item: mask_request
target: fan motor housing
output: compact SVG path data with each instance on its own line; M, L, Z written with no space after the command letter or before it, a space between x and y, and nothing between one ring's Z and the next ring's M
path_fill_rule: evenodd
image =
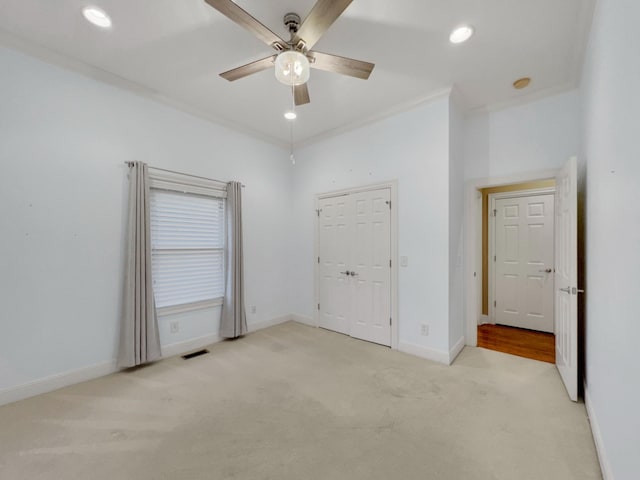
M284 17L284 24L288 29L290 33L296 33L300 26L301 18L298 14L294 13L287 13Z

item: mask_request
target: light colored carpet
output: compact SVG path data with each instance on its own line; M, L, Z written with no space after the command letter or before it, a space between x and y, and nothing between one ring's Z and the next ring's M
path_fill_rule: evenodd
M554 366L483 349L466 348L450 368L341 335L288 322L250 335L242 339L211 346L211 354L185 361L177 357L129 372L115 374L0 408L0 477L4 479L155 479L298 479L403 479L496 479L515 480L590 479L601 478L584 406L569 401Z

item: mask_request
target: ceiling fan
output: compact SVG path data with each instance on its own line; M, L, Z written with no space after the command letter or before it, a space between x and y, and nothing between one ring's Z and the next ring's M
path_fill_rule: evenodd
M275 50L275 54L220 74L220 76L229 81L234 81L275 66L277 79L293 89L295 105L303 105L310 102L307 84L309 67L363 79L368 79L375 65L371 63L310 50L350 4L354 0L318 0L305 20L301 23L300 16L294 13L289 13L284 16L284 22L290 33L291 37L289 41L285 41L231 0L204 0L212 7L239 25L246 29Z

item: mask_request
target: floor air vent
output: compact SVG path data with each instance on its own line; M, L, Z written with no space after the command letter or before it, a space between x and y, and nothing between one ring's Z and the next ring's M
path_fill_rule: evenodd
M203 355L209 353L209 350L203 349L198 351L187 354L182 356L182 358L186 360Z

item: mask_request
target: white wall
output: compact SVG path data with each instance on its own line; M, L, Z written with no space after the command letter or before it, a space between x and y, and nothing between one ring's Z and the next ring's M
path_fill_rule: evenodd
M97 365L110 364L115 356L120 308L126 173L125 161L140 160L155 166L222 179L236 179L245 183L244 198L245 256L247 305L257 305L257 315L248 314L251 327L291 313L287 288L289 275L289 228L291 168L286 151L132 94L4 48L0 50L0 163L0 217L3 226L0 238L0 391L59 374ZM215 309L179 315L181 333L171 335L168 331L169 318L160 318L162 346L217 333L219 312Z
M507 176L527 172L558 168L579 151L580 137L581 99L578 91L574 90L537 101L496 111L472 114L467 120L464 150L465 162L465 179Z
M448 98L442 98L419 108L303 148L296 152L296 164L293 177L293 241L295 247L292 251L293 266L291 270L293 283L294 313L311 318L314 313L313 265L314 227L315 217L314 195L333 190L394 180L398 180L399 203L399 255L408 257L409 265L399 271L399 341L441 352L449 352L448 300L449 234L448 223L449 143ZM420 336L420 326L423 322L430 325L430 336Z
M640 335L640 302L638 274L640 270L640 146L638 113L640 109L640 63L638 59L637 20L640 16L640 3L636 0L600 0L596 10L582 83L584 99L584 151L586 163L586 393L590 405L592 425L602 457L604 470L610 479L629 480L640 478L640 412L638 405L640 394L640 360L637 352Z

